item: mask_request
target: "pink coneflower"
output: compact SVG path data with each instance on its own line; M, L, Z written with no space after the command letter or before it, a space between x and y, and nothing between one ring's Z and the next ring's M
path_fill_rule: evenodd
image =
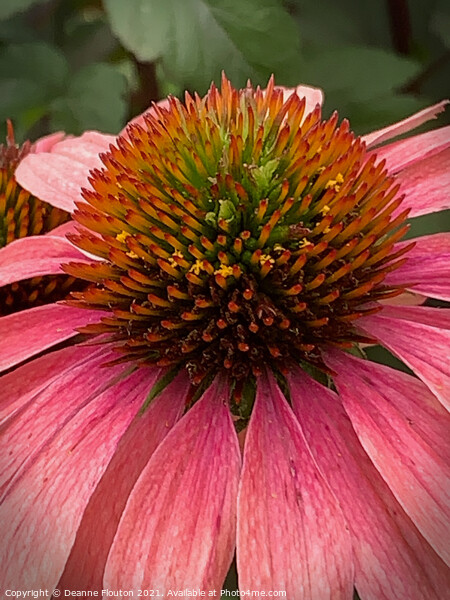
M6 334L1 354L11 372L3 376L2 540L3 588L93 590L154 590L155 596L182 590L220 590L236 549L240 590L286 592L287 599L352 599L354 586L362 599L441 599L448 591L448 417L444 407L450 395L448 352L450 321L444 309L394 304L407 292L449 300L449 235L439 234L403 243L406 218L444 209L450 146L449 127L370 149L435 117L444 108L441 103L386 129L358 139L336 115L321 121L321 91L305 87L234 90L224 77L220 93L213 85L205 98L186 96L184 104L173 98L136 121L101 156L103 167L86 172L99 164L98 150L79 138L23 160L16 173L20 183L42 199L74 213L80 231L69 238L83 253L66 261L65 272L86 282L86 287L72 294L67 306L49 305L61 311L84 311L91 323L81 329L84 342L30 358L49 347L60 324L24 319ZM365 344L381 343L410 367L417 377L365 360ZM50 273L60 268L42 252L38 266Z

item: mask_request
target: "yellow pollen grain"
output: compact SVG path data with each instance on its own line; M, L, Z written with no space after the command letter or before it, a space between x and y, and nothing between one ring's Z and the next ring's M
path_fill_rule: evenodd
M176 262L175 258L183 258L183 254L179 251L174 251L176 252L173 252L171 257L169 257L168 261L171 266L173 267L177 267L178 265L177 260Z
M116 240L120 242L121 243L126 243L126 239L131 236L131 234L123 230L122 232L116 235ZM133 259L138 259L139 257L136 253L132 251L129 251L125 254L129 257Z
M331 228L327 226L323 231L323 233L327 234L328 233L331 231Z
M325 205L320 211L321 214L324 215L326 215L329 211L330 213L330 207L327 205Z
M262 266L267 262L268 262L273 265L275 262L275 261L270 255L266 254L262 254L259 259L259 261Z
M281 244L277 243L276 243L273 248L274 251L284 251L284 247Z
M204 270L204 268L201 260L197 259L196 261L189 270L189 272L193 272L195 275L199 275L202 270Z
M298 247L300 248L304 248L308 246L312 246L313 244L306 238L304 238L298 242Z
M232 267L228 265L222 264L218 269L214 271L214 274L220 274L225 278L233 274L233 269Z
M340 191L341 185L344 181L344 176L340 173L338 173L335 179L330 179L325 185L325 189L329 189L333 187L336 192Z
M129 233L123 230L121 233L116 235L116 240L122 243L125 243L126 239L131 235Z

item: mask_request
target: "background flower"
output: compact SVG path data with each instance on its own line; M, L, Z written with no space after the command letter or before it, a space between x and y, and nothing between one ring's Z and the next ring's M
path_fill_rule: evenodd
M25 157L51 152L56 148L64 155L66 141L62 132L43 137L33 144L27 142L21 146L16 144L12 125L9 121L6 144L0 146L0 328L1 339L9 337L10 345L4 345L0 365L3 370L38 352L77 335L74 328L90 320L84 311L74 310L71 314L56 303L84 285L62 271L61 264L65 261L73 259L83 259L84 255L71 245L65 236L74 227L70 220L70 207L61 203L57 206L40 199L27 191L17 182L16 171ZM27 350L20 341L20 332L27 327ZM102 146L95 146L96 152L107 147L108 137L102 136ZM94 133L85 135L84 140L98 139ZM94 156L92 164L97 164ZM77 140L71 141L76 146Z

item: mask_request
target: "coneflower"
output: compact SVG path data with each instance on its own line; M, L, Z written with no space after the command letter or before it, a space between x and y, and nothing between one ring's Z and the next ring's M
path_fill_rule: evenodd
M161 596L185 588L219 592L236 550L240 591L284 591L288 599L351 599L355 586L362 600L442 598L448 588L448 419L444 406L450 397L448 350L450 320L445 309L399 305L407 292L449 300L448 233L403 242L408 218L448 207L443 191L448 181L449 127L371 149L439 114L444 102L381 131L359 138L336 114L321 120L321 91L305 87L289 90L275 87L235 90L224 76L220 92L213 84L205 97L171 98L136 121L104 151L110 140L97 134L64 142L49 153L25 157L15 173L21 185L41 199L70 210L80 227L68 237L79 257L63 260L65 273L86 283L59 310L85 312L90 323L81 328L83 343L46 353L3 376L2 492L1 496L3 588L90 590L153 590ZM418 378L366 360L364 345L380 342L411 368ZM3 343L24 348L19 360L29 359L50 344L28 346L29 326L22 324ZM43 329L56 330L50 319ZM42 253L40 267L50 260ZM41 330L35 323L31 338Z

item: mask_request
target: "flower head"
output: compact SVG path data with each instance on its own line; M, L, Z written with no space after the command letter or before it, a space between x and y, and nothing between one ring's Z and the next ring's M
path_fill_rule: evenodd
M291 599L352 598L354 585L364 598L438 599L448 586L448 550L442 533L449 520L441 483L448 474L446 433L449 368L443 357L450 336L446 310L393 304L406 290L449 300L448 235L442 234L404 243L405 218L447 206L440 191L449 175L441 167L449 159L448 127L373 150L369 147L406 131L440 112L442 103L385 130L358 139L336 115L322 122L319 90L275 88L235 90L224 77L220 91L213 86L204 98L172 99L138 119L101 154L77 139L45 156L24 160L17 171L20 183L46 200L75 204L79 230L68 237L82 251L64 266L66 273L86 281L89 287L73 294L65 309L73 328L72 311L89 315L82 330L91 344L70 346L30 361L1 378L8 395L4 443L13 448L4 464L3 498L5 584L12 586L19 573L22 585L76 589L158 589L163 593L179 588L219 590L236 549L240 589L281 590ZM364 360L362 344L380 342L403 360L422 380ZM84 183L89 166L93 168L83 190L70 183L71 170ZM242 467L237 431L246 427ZM51 517L59 520L55 532L46 525ZM29 381L14 388L17 377Z
M379 309L369 303L401 293L401 287L382 285L387 272L395 270L409 246L393 252L394 245L405 232L404 220L409 210L395 212L402 200L394 180L375 156L367 157L364 142L352 134L346 121L339 126L337 114L321 122L319 106L305 116L306 99L293 94L285 102L283 90L274 88L272 80L265 92L248 88L238 92L224 79L221 93L213 86L204 98L187 96L185 105L173 97L169 104L128 129L128 139L122 138L102 158L105 168L91 173L92 189L83 193L86 204L80 204L74 218L90 231L71 238L78 246L105 261L66 267L66 272L97 284L77 295L71 304L112 311L98 326L93 325L86 331L110 333L123 357L140 363L186 367L195 385L224 371L235 384L261 374L266 364L280 371L304 362L324 368L321 346L331 344L345 348L367 339L355 330L354 320Z

